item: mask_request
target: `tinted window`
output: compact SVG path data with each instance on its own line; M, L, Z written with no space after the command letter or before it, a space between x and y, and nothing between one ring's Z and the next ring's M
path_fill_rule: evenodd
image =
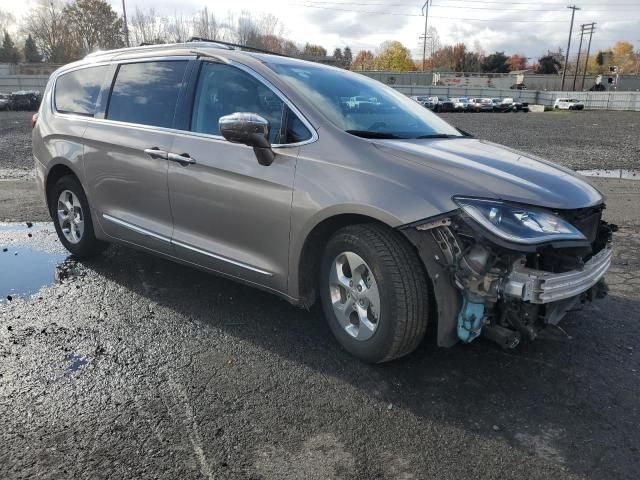
M54 97L56 110L65 113L73 113L93 116L95 112L97 99L103 82L109 66L99 66L97 67L90 67L74 71L61 75L56 81L55 93Z
M287 107L286 138L285 143L295 143L307 140L311 138L311 133L305 126L299 118Z
M288 108L284 109L284 102L271 90L248 73L231 66L213 63L203 63L200 72L195 97L191 123L191 131L219 135L218 121L220 117L238 112L246 112L255 113L270 121L270 132L269 139L272 144L293 143L300 140L289 140L299 138L307 139L311 135L298 118ZM289 118L288 124L290 128L283 128L285 117Z
M106 118L125 122L171 128L178 98L188 61L160 61L128 64L120 65L111 94Z

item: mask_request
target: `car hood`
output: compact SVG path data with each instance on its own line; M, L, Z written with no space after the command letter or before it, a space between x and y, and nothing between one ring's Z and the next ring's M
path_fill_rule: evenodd
M373 143L386 154L390 154L423 167L427 181L443 182L452 195L485 197L557 209L572 209L588 207L602 203L604 199L602 194L590 183L570 170L538 157L486 141L469 138L443 139L374 140ZM444 186L440 183L439 190Z

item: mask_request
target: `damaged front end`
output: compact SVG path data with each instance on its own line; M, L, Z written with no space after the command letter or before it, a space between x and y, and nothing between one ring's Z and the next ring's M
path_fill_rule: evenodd
M482 335L509 349L517 346L523 338L533 340L545 326L557 324L567 312L580 303L604 296L607 290L603 278L612 261L612 234L618 228L602 220L603 205L573 210L550 210L486 199L455 198L460 209L434 219L406 226L401 230L417 248L431 278L438 311L438 345L451 346L459 341L467 343Z

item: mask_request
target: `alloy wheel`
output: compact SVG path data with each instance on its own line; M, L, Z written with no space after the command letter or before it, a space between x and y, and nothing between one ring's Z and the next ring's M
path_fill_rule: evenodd
M71 190L63 190L59 196L57 204L57 212L59 225L66 240L73 244L77 244L81 241L84 231L84 213L80 202L77 196Z
M359 341L365 341L372 337L378 327L380 315L380 296L377 283L369 266L360 256L352 252L343 252L336 257L331 266L329 284L331 302L337 321L347 334Z

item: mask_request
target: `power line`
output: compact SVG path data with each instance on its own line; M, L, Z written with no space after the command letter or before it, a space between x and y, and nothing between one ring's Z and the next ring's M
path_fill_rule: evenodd
M319 4L353 6L373 6L396 7L416 7L416 3L396 3L374 2L357 2L343 1L309 0L308 3ZM474 3L508 5L534 5L539 7L545 5L561 7L562 3L547 3L542 1L534 2L491 1L473 0L451 0L456 3ZM487 7L472 7L445 5L431 5L443 8L494 9ZM606 6L640 7L640 3L616 3L614 4L607 4ZM585 4L583 0L581 3L586 7L602 7L602 3L598 2L593 4ZM564 11L562 8L557 11ZM497 8L503 10L507 8Z
M378 10L366 10L330 7L315 4L303 3L292 3L289 5L307 8L354 13L373 15L387 15L409 17L421 17L424 15L398 12L393 12ZM564 20L525 20L507 19L501 18L497 19L485 18L458 17L431 15L431 18L465 21L490 22L509 23L564 23ZM631 20L627 19L606 19L610 22L622 22Z
M483 7L463 6L441 5L432 5L433 7L448 8L462 9L469 10L481 10L504 11L511 11L534 12L556 12L565 11L564 8L534 9L526 8L522 8L494 7ZM588 7L584 7L584 11L595 12L608 12L611 10L593 10ZM631 9L636 9L640 8L640 6L631 6Z

